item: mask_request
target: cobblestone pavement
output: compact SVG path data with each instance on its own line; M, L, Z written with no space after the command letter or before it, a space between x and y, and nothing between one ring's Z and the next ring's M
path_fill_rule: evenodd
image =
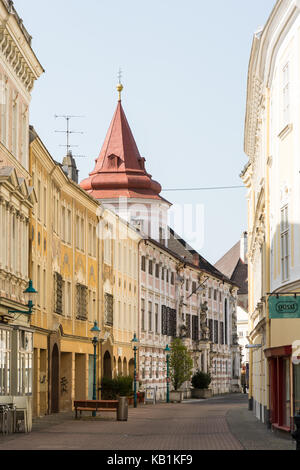
M293 441L276 435L267 429L265 425L259 423L253 415L247 408L247 397L242 395L228 395L205 400L188 401L181 404L167 404L143 405L136 409L129 407L129 417L127 422L117 422L114 415L95 418L89 417L74 420L74 413L62 413L41 418L34 420L32 433L27 434L17 434L0 437L0 450L138 450L239 450L267 450L271 449L286 450L295 450L295 445Z

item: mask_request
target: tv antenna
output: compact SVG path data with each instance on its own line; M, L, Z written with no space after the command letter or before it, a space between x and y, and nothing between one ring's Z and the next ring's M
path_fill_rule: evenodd
M67 149L67 156L69 153L71 148L74 147L78 147L78 145L71 145L70 142L70 135L73 134L84 134L84 132L78 131L71 131L70 128L70 120L74 118L84 118L84 116L68 115L54 115L55 119L60 118L64 118L66 121L67 125L67 129L65 131L59 130L54 131L57 133L65 133L66 135L67 141L66 145L59 145L62 147L66 147ZM86 158L86 156L82 155L72 155L73 157L80 158Z

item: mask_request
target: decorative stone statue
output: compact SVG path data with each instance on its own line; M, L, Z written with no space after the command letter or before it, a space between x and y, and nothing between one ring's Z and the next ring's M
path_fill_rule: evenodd
M207 325L207 320L208 304L206 300L202 305L201 303L200 312L200 322L201 338L202 340L207 341L209 338L209 329Z

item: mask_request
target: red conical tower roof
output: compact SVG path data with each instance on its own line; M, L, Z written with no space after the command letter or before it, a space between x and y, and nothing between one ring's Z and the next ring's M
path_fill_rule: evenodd
M118 104L99 156L96 162L95 168L88 178L81 182L80 186L88 192L96 199L112 199L122 197L132 198L157 199L162 199L159 195L162 189L159 183L153 180L150 174L145 171L145 159L141 157L129 125L121 103L120 98ZM122 91L121 84L118 91Z

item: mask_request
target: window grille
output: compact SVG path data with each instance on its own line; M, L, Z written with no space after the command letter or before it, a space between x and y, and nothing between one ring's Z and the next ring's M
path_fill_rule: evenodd
M77 310L76 319L84 321L87 320L87 300L88 288L85 286L78 284L77 283L76 290L76 298Z
M113 295L106 293L105 296L105 323L106 325L113 326Z
M54 309L55 313L62 315L63 313L63 280L62 276L58 273L54 273L54 302L55 300Z

